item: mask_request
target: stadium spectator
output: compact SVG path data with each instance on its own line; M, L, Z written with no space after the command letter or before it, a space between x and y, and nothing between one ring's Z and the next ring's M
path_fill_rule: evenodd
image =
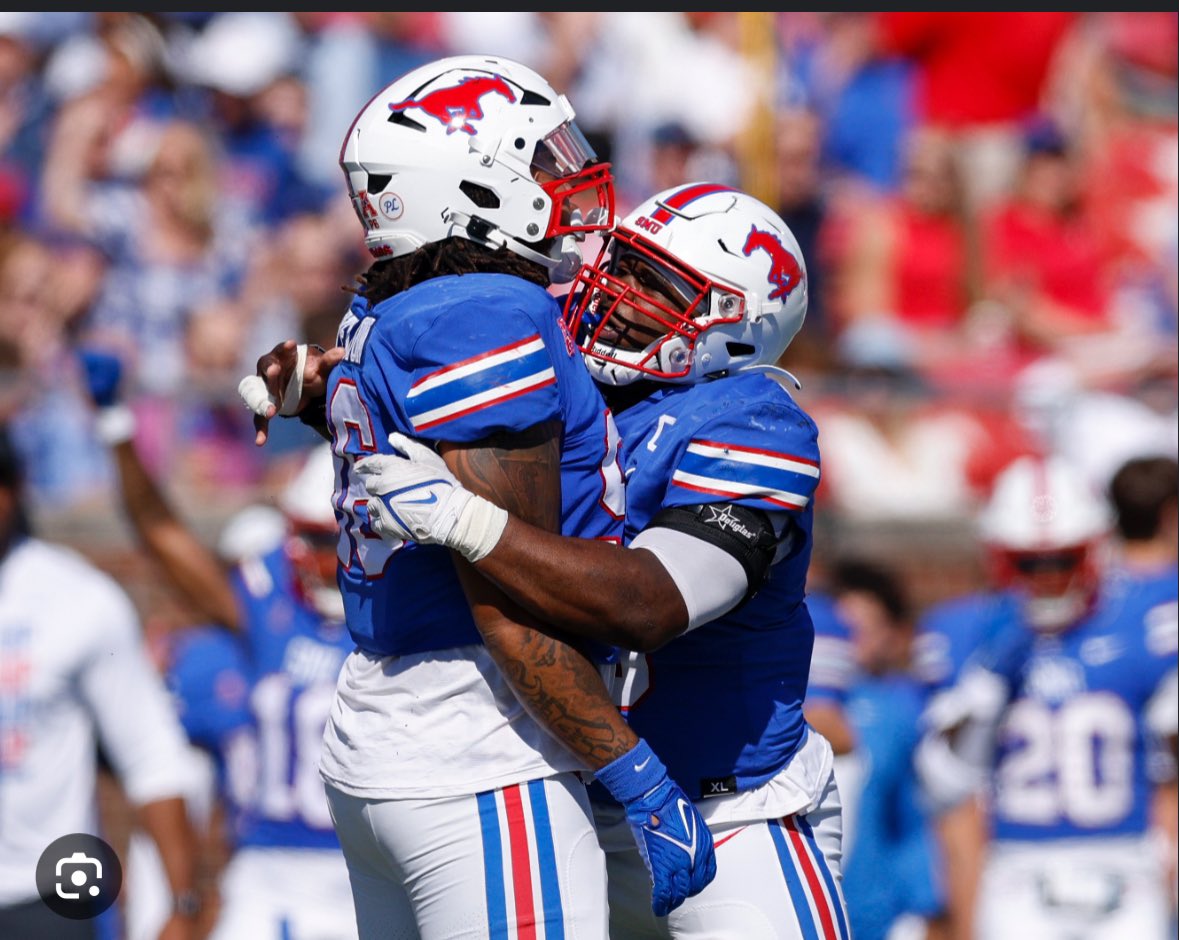
M883 11L875 13L878 47L884 55L900 55L916 64L915 119L920 123L942 127L953 133L962 158L962 171L968 207L975 212L1006 191L1019 163L1019 130L1021 122L1039 110L1061 46L1080 14L1066 11L1013 12L932 11Z
M964 344L963 327L971 297L969 249L970 240L953 143L949 134L929 125L914 128L904 141L903 180L895 197L847 199L841 211L850 215L836 221L841 243L833 247L832 302L837 336L867 321L886 320L889 327L905 333L911 346L914 366L923 374L933 372L939 362Z

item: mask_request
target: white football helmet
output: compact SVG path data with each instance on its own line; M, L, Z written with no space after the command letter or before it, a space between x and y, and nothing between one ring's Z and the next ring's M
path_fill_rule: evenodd
M997 477L990 499L979 516L979 535L990 552L998 584L1015 589L1023 599L1025 616L1033 627L1053 632L1074 625L1090 608L1098 590L1098 551L1113 522L1109 506L1090 486L1078 470L1060 458L1021 457L1012 463Z
M554 282L571 278L582 258L576 244L588 232L605 232L613 222L614 192L609 163L595 163L595 154L574 121L574 108L535 71L509 59L465 54L441 59L411 71L379 91L356 116L345 138L340 156L355 211L366 231L365 243L374 258L396 257L456 235L492 247L504 247L548 268Z
M279 508L285 517L288 529L285 549L295 571L296 586L306 602L322 616L333 621L342 621L344 617L343 600L336 581L338 543L341 537L333 504L333 497L336 486L336 470L331 444L320 444L308 454L302 466L280 495Z
M780 217L756 198L720 184L696 183L665 190L637 207L606 239L596 262L582 266L566 304L566 320L594 377L605 384L624 385L643 378L672 383L693 383L715 374L775 363L802 326L808 304L806 268L797 240Z

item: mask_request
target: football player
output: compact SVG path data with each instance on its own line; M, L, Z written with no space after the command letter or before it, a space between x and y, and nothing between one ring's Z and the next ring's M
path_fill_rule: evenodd
M816 425L792 396L793 379L774 365L803 324L807 305L806 271L798 244L784 222L758 199L720 184L694 183L659 193L639 206L609 234L595 263L582 267L566 305L566 322L618 422L627 495L624 543L558 537L466 491L429 446L400 435L393 441L403 456L384 455L361 462L377 529L395 544L406 538L450 546L467 555L477 570L553 627L628 650L613 669L617 699L632 726L659 752L708 822L717 850L717 880L665 918L654 918L636 889L642 861L621 836L623 813L599 790L594 807L609 865L611 937L780 938L849 936L840 883L840 810L829 742L808 727L802 711L814 636L803 590L811 552L812 499L820 474ZM459 538L473 512L497 516L496 535L472 555Z
M978 607L989 620L975 631L982 640L954 683L933 698L924 717L941 750L980 779L990 843L979 885L975 921L978 936L1163 937L1168 927L1167 893L1161 857L1148 831L1153 792L1150 759L1161 735L1174 747L1177 605L1175 580L1154 579L1134 584L1102 570L1102 554L1111 523L1109 508L1072 466L1060 459L1024 457L1002 472L978 524L994 566L994 583L1003 589L1003 601ZM977 849L962 853L965 858L982 859Z
M542 631L498 590L441 547L381 539L371 530L370 497L354 467L364 457L391 450L390 433L412 434L435 441L456 476L547 530L617 542L624 510L616 428L562 324L549 283L572 275L580 259L577 240L612 223L613 185L608 165L597 163L566 99L532 70L503 58L460 56L424 65L383 88L359 113L343 143L341 162L373 261L328 353L280 344L241 385L242 396L259 416L259 441L275 412L315 419L315 398L336 458L335 508L340 529L338 578L356 651L347 658L327 727L321 770L349 866L361 935L366 936L547 935L606 936L605 872L581 772L588 768L619 799L649 874L634 884L649 908L663 914L706 885L715 869L709 832L653 750L621 719L590 656ZM498 538L501 518L475 509L456 538L466 559L478 558Z

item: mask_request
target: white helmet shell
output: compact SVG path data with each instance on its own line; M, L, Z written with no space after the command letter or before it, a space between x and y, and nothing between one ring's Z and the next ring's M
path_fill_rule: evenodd
M296 584L304 598L322 617L334 622L342 621L344 616L343 600L335 579L340 540L344 537L338 528L333 502L337 479L335 461L330 443L323 443L309 452L299 470L279 496L279 507L287 521L286 551L292 563Z
M594 163L595 154L574 122L574 109L538 73L520 63L497 57L468 55L443 58L413 70L378 92L357 115L344 140L340 156L355 211L365 229L365 244L375 258L398 257L451 237L462 237L493 247L503 246L554 271L580 259L575 242L589 232L606 231L613 222L613 183L608 164Z
M992 495L979 517L979 535L990 551L1000 585L1014 589L1020 597L1023 614L1032 628L1050 632L1062 631L1079 622L1091 608L1099 589L1097 548L1112 526L1112 513L1106 501L1093 491L1079 470L1060 458L1020 457L998 476Z
M997 477L990 499L979 517L979 531L983 540L992 546L1015 552L1050 551L1084 545L1102 537L1109 531L1112 521L1111 512L1105 501L1091 488L1082 474L1060 458L1022 457L1013 462Z
M596 379L606 384L623 385L644 378L673 383L693 383L715 374L775 364L804 323L808 300L805 263L797 241L785 222L768 206L748 194L714 183L694 183L663 191L636 208L608 237L595 264L583 266L567 305L566 318ZM662 333L638 348L621 346L619 307L637 299ZM621 279L619 265L625 258L640 258L670 290L662 290L664 296L679 296L675 305Z

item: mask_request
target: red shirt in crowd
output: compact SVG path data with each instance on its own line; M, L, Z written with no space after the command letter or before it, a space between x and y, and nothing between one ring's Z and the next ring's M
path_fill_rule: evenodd
M1018 121L1037 109L1042 87L1055 50L1077 14L1072 12L881 12L877 14L882 50L887 54L901 55L919 64L917 97L919 113L928 122L956 126Z

